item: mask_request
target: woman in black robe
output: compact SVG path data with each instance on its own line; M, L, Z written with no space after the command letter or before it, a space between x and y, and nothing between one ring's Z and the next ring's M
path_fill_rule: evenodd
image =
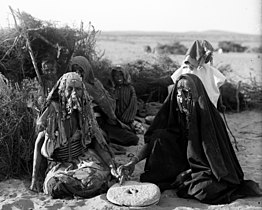
M125 174L127 169L132 174L136 163L146 158L144 173L141 174L140 181L145 182L151 182L156 184L160 187L161 191L168 189L176 189L177 195L186 198L195 198L202 202L212 204L228 203L240 197L249 196L262 195L257 183L250 180L244 180L244 175L229 138L224 122L216 108L211 102L201 81L198 77L192 74L185 74L180 77L155 118L145 135L145 145L140 151L137 156L133 157L130 162L118 169L120 173Z

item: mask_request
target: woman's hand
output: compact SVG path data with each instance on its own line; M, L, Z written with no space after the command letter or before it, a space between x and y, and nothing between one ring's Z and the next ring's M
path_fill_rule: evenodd
M111 175L118 179L119 179L119 174L117 173L117 169L115 163L113 163L109 165L110 169L110 171Z
M133 157L131 160L131 161L124 165L119 166L117 169L117 173L119 177L118 178L120 182L120 185L124 183L123 182L127 180L129 176L131 176L134 171L136 163L138 162L138 158L137 157Z
M119 166L117 169L117 173L121 175L128 175L128 176L132 175L133 171L134 172L136 162L135 164L135 162L131 160L131 161L124 165Z

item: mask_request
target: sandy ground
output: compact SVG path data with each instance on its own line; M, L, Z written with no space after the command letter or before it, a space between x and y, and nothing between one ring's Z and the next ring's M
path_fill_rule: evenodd
M105 194L97 196L91 199L79 199L67 200L53 199L41 193L40 194L34 193L28 190L29 185L29 181L12 179L0 183L0 208L4 210L19 209L65 209L104 209L102 210L131 209L127 207L121 207L111 204L106 198ZM239 150L236 153L245 174L245 178L254 180L259 183L260 187L262 186L262 111L256 111L246 111L238 113L229 113L225 115L229 126L238 143L237 145ZM162 193L159 203L158 204L142 209L163 210L175 210L207 209L211 210L220 209L229 210L252 209L262 209L262 197L258 197L239 199L232 203L225 205L206 205L194 200L182 199L177 197L174 191L169 190ZM135 155L143 143L143 139L141 135L140 144L136 147L128 147L126 155L117 156L116 159L119 163L124 163L128 161L127 155L131 153ZM139 175L143 170L144 162L140 162L137 166L132 178L132 180L138 180ZM140 209L138 208L130 208L133 209Z

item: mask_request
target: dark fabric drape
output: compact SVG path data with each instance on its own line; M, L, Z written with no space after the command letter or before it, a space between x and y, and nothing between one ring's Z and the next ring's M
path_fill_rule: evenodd
M238 190L244 186L248 187L250 182L252 186L257 186L251 181L247 182L243 180L244 175L233 148L224 123L222 118L217 110L210 100L201 81L197 76L190 74L185 74L179 78L185 78L190 82L191 86L193 102L189 123L187 123L185 115L178 111L176 96L177 83L174 87L171 93L166 100L145 135L145 143L148 143L151 150L150 155L146 160L145 171L141 176L141 181L147 181L155 183L161 186L168 186L172 189L172 183L180 173L191 168L191 179L185 183L186 186L180 196L185 197L193 197L205 203L227 203L239 197L244 196L243 190L238 194ZM252 189L245 192L250 195L257 194Z

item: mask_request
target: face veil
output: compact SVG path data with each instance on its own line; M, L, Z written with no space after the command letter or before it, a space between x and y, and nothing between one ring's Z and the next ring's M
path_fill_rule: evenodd
M184 114L189 115L191 114L192 106L192 92L190 87L189 84L188 80L184 79L182 79L178 81L176 92L176 97L179 110L182 113L186 113Z
M113 154L108 147L101 130L97 123L92 107L92 102L91 98L89 94L85 88L84 84L80 75L74 72L68 72L61 77L48 95L44 110L40 121L46 121L47 115L44 115L44 112L49 108L51 104L57 106L57 114L51 116L55 118L50 121L57 121L61 128L61 133L59 143L67 142L67 138L65 134L65 130L63 126L65 120L71 117L70 110L77 110L79 124L81 131L82 135L82 142L83 146L84 146L90 143L90 139L96 138L97 142L108 150ZM49 136L54 136L52 130L48 124ZM79 90L72 90L68 95L66 89L68 87ZM75 93L78 92L78 94Z
M77 110L80 112L82 112L83 99L83 91L84 87L83 86L81 77L77 74L73 73L72 74L68 74L68 77L64 78L61 83L59 87L59 91L65 104L66 108L67 114L70 114L74 111L72 110Z

